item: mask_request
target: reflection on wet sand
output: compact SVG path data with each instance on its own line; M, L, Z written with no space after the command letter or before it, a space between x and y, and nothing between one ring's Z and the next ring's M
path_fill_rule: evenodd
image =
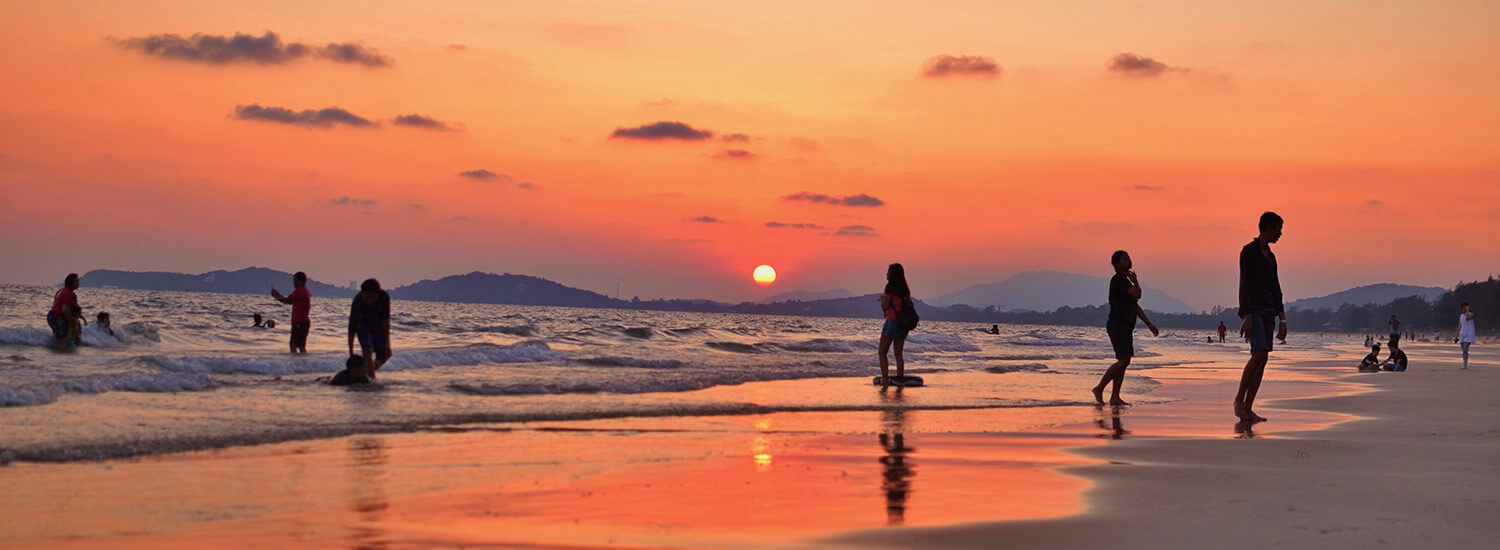
M349 510L358 516L357 522L349 527L349 543L351 547L363 550L383 550L389 545L388 535L381 525L389 505L385 492L386 467L389 460L383 439L377 436L362 436L349 438L347 450L349 458L348 477L350 492Z
M1122 439L1131 432L1124 429L1121 419L1121 407L1110 407L1109 423L1107 424L1102 415L1103 411L1103 407L1099 407L1095 420L1095 424L1100 428L1110 432L1108 435L1101 435L1098 437L1106 437L1117 440Z
M911 479L915 474L914 467L906 461L907 455L914 452L914 448L906 446L904 439L907 411L900 408L891 408L882 412L882 432L878 438L884 453L880 460L883 465L883 475L882 488L885 494L887 517L887 525L902 525L904 521L908 495L911 489ZM882 394L882 401L889 405L899 405L902 401L902 388L897 387L893 394Z
M1238 439L1252 439L1256 437L1256 435L1253 430L1253 427L1256 423L1256 421L1246 420L1241 420L1234 425L1234 430Z

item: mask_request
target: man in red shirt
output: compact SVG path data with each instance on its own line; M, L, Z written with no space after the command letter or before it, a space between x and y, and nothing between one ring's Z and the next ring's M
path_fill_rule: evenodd
M306 341L310 328L310 292L306 287L307 277L304 272L299 271L293 275L294 291L288 296L281 295L278 290L272 287L271 296L281 302L292 306L290 348L292 354L306 354Z
M77 312L81 311L74 291L80 287L80 277L75 273L70 273L65 277L64 286L54 295L54 303L47 316L47 322L57 340L56 344L58 348L63 349L77 344L78 330L74 328L75 324L81 322L86 323Z

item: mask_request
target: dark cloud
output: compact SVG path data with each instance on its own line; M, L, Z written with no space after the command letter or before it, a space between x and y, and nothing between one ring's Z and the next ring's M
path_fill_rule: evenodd
M457 129L448 124L431 117L417 114L396 116L391 122L396 125L425 129L443 131L449 131Z
M848 225L840 228L832 234L837 236L860 237L878 237L878 235L873 227L862 225Z
M807 223L787 223L772 221L764 224L765 227L770 228L787 228L798 229L823 230L827 228L817 224Z
M747 150L732 149L721 151L712 158L728 160L752 160L758 157L756 154Z
M336 107L332 107L316 110L293 111L282 107L263 107L257 104L236 106L233 117L244 120L258 120L296 125L320 127L331 127L339 124L357 127L374 127L377 123Z
M330 43L324 46L315 46L296 42L284 43L276 33L268 31L260 37L239 33L231 36L196 34L186 38L175 34L161 34L115 41L120 45L155 57L220 65L236 63L285 64L307 57L320 58L338 62L358 64L370 67L383 67L392 65L390 59L367 47L356 43Z
M1158 186L1138 184L1130 187L1130 189L1138 191L1151 192L1163 192L1167 189L1163 186Z
M610 136L614 138L648 140L657 140L670 139L694 141L712 138L714 134L711 130L700 130L683 123L674 121L660 121L655 123L632 128L617 128Z
M841 198L828 195L804 192L800 192L780 198L786 201L802 201L823 204L829 204L853 207L879 207L884 205L883 201L875 197L865 194L846 196Z
M329 204L340 206L372 206L378 204L378 201L367 199L359 199L346 196L342 196L340 197L328 199Z
M1112 58L1107 65L1107 70L1119 74L1136 77L1147 78L1154 78L1170 70L1180 70L1148 57L1140 56L1129 52L1119 54Z
M521 189L530 190L536 189L536 186L530 182L517 180L508 175L496 173L486 169L476 169L460 172L458 175L465 178L482 181L493 181L516 186Z
M705 223L723 223L721 219L705 215L701 216L690 218L686 221L694 222Z
M741 133L733 133L721 136L720 139L727 142L747 142L751 140L751 136Z
M925 61L922 66L922 76L938 78L952 76L979 76L992 77L1000 75L1002 70L993 59L981 56L954 56L945 54L932 57Z

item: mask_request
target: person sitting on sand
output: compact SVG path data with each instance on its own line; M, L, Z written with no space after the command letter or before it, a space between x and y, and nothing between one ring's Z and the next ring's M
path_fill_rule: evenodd
M79 306L75 291L80 287L80 279L76 273L70 273L65 278L63 287L54 294L54 302L46 318L55 340L56 347L60 349L66 348L72 340L69 333L72 325L68 319L70 308Z
M1407 357L1403 350L1398 347L1393 346L1383 370L1392 371L1402 371L1406 370L1407 364Z
M114 336L114 335L111 325L110 314L107 312L99 312L96 316L96 325L100 330L106 332L109 336Z
M1103 388L1113 382L1112 396L1109 404L1116 406L1128 406L1119 396L1124 374L1134 354L1133 337L1137 316L1145 322L1154 337L1160 332L1138 304L1142 291L1130 257L1125 250L1117 250L1110 256L1115 273L1109 284L1108 297L1110 308L1106 329L1117 359L1105 372L1099 382L1091 391L1099 404L1104 404Z
M1357 369L1362 372L1376 371L1380 370L1380 364L1379 355L1381 347L1379 343L1374 343L1371 348L1371 352L1361 361Z
M356 376L350 376L353 382L375 381L375 371L391 357L390 334L390 298L388 293L381 289L377 280L372 278L364 281L361 286L361 291L352 301L349 322L348 344L350 355L354 355L354 343L357 337L361 347L362 367Z

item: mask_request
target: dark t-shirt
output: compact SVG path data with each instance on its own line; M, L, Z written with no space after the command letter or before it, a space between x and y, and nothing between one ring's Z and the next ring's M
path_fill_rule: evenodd
M1112 326L1134 327L1137 315L1138 299L1132 296L1129 292L1134 286L1126 275L1117 273L1110 279L1108 299L1110 309L1108 324Z
M362 326L374 331L383 331L385 321L389 320L390 314L390 297L386 291L381 290L378 297L373 305L367 305L362 298L362 293L357 293L352 303L349 324L349 333L354 334ZM376 332L376 334L383 334L383 332Z
M1277 263L1274 253L1262 254L1258 238L1243 247L1240 256L1239 308L1237 314L1242 318L1248 314L1259 314L1264 315L1284 313L1283 296L1277 272Z

